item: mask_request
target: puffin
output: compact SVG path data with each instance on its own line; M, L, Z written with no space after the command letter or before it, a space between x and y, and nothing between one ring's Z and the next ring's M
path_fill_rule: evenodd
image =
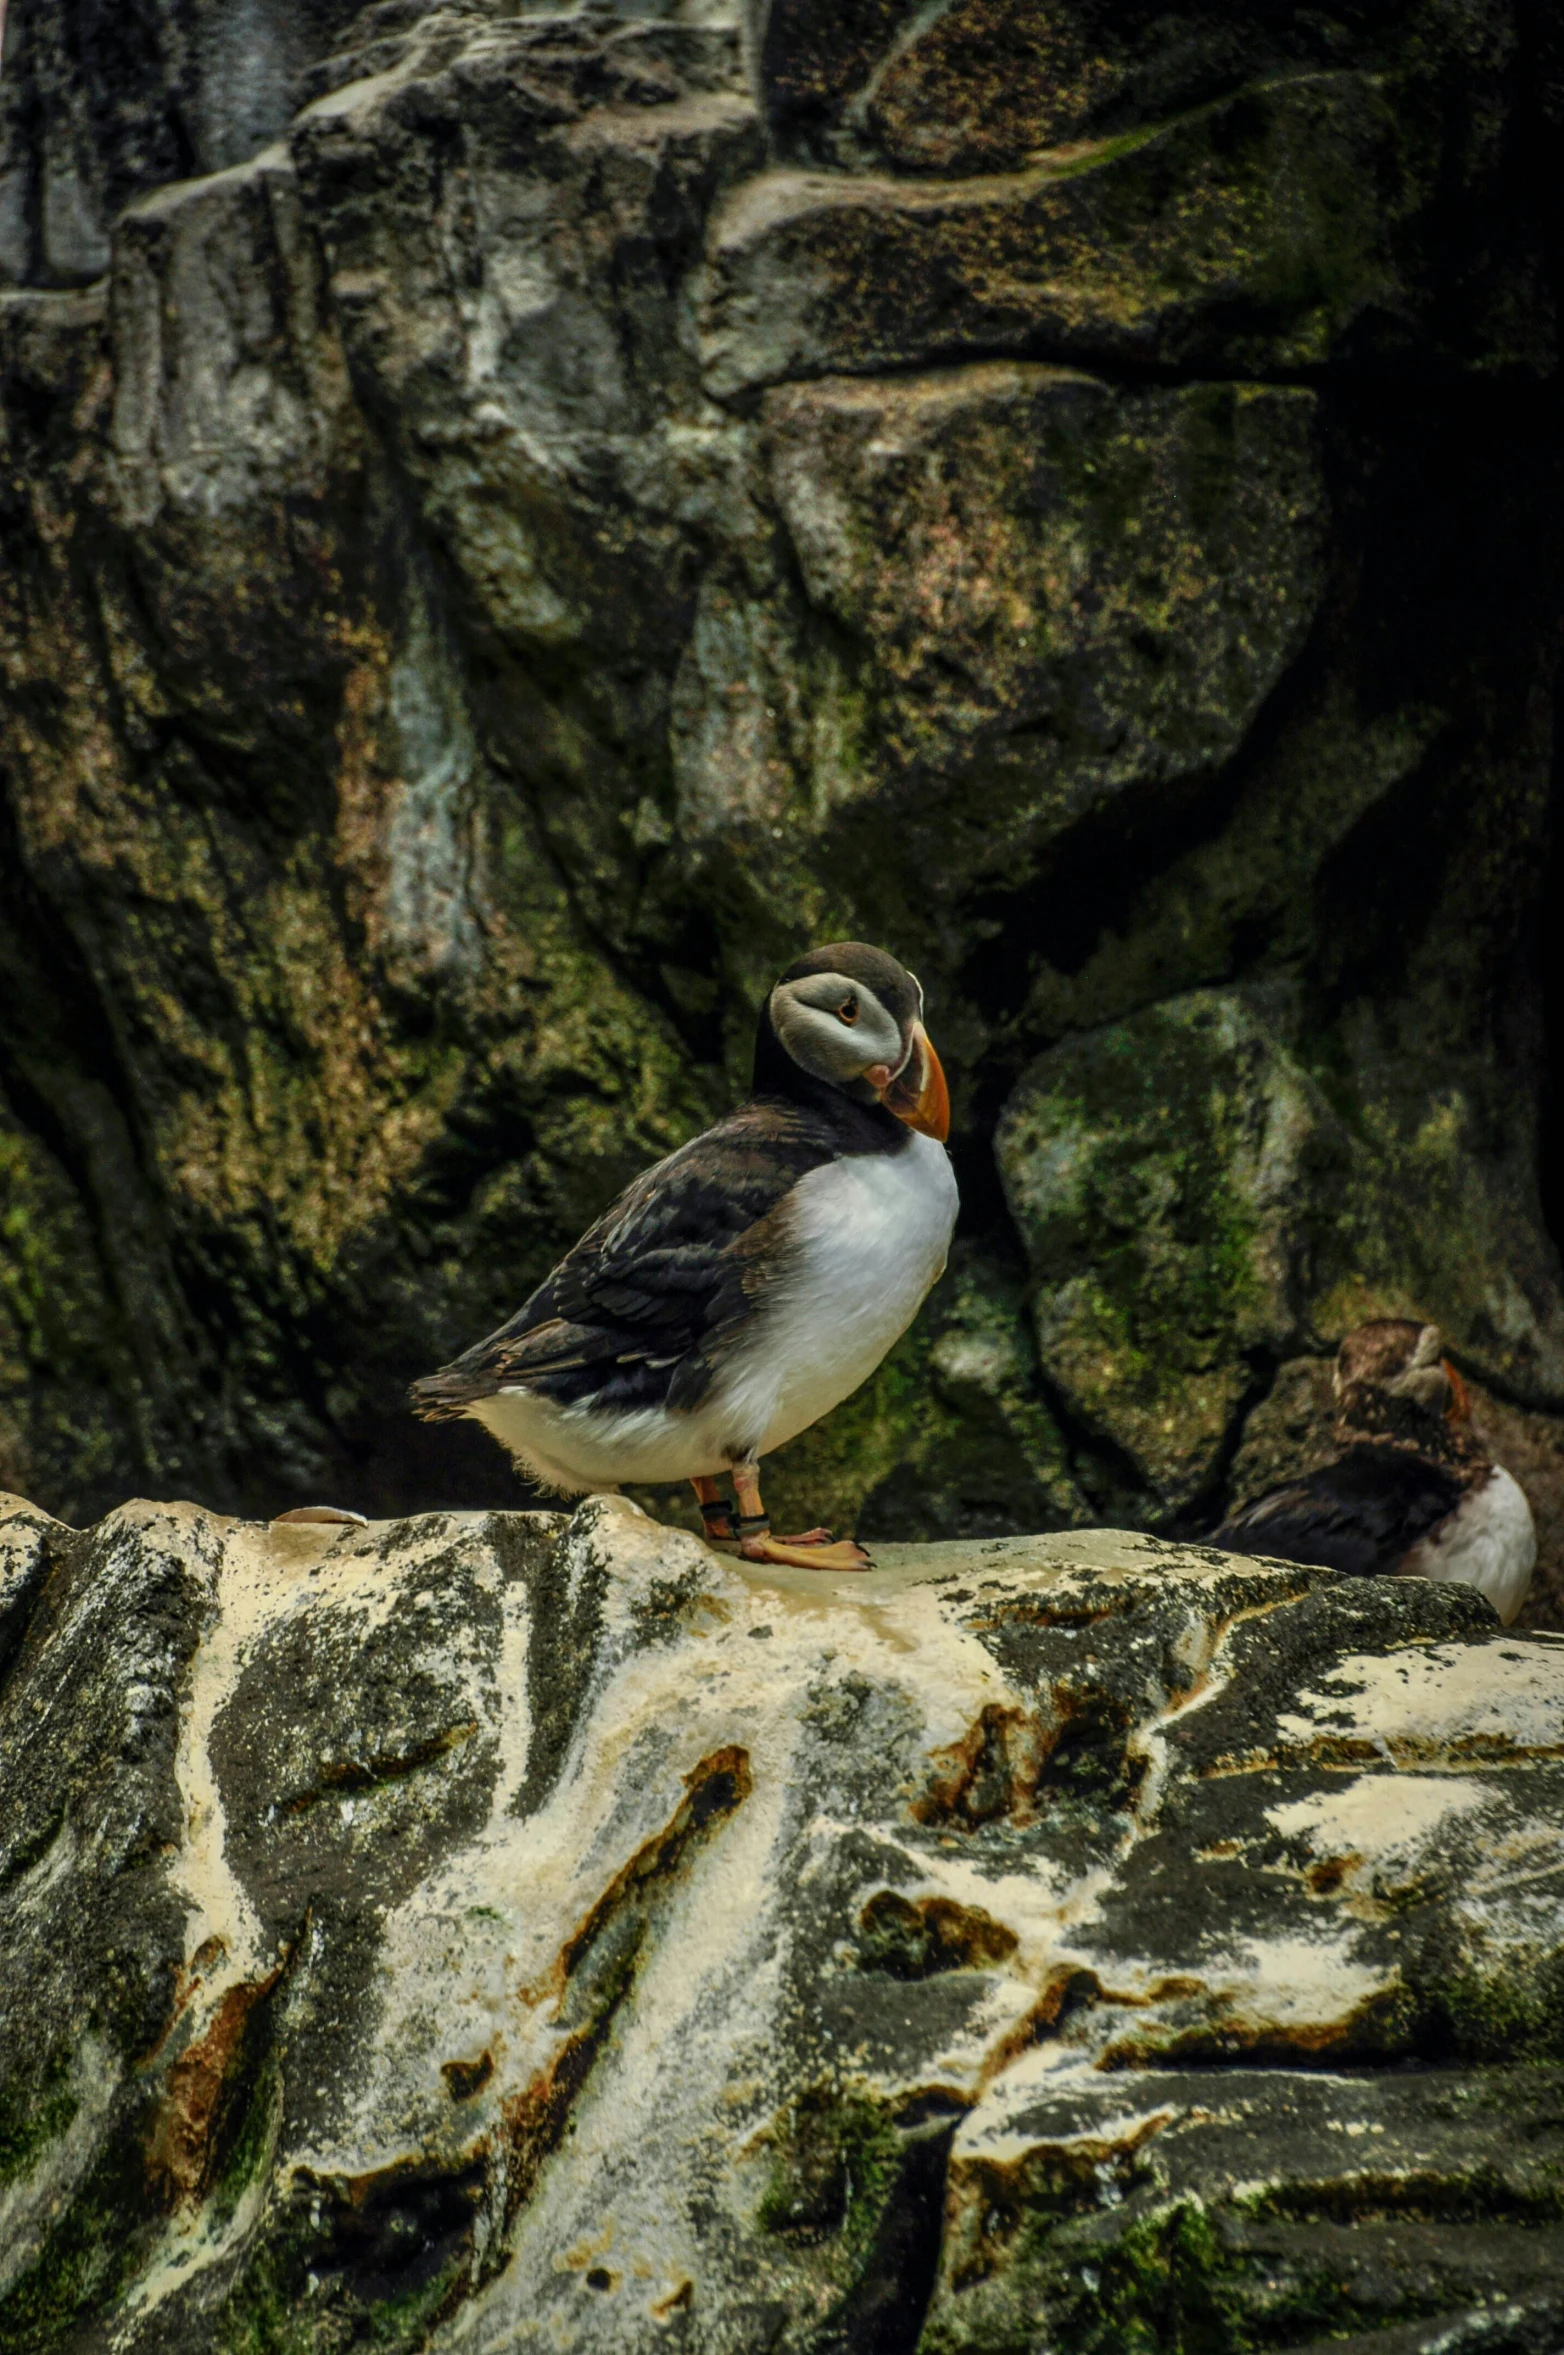
M1216 1534L1213 1542L1229 1550L1322 1566L1357 1575L1408 1575L1473 1586L1492 1603L1504 1625L1512 1624L1528 1592L1538 1550L1528 1499L1512 1475L1493 1459L1472 1426L1469 1396L1434 1324L1384 1317L1354 1328L1340 1345L1332 1377L1336 1412L1331 1455L1319 1467L1241 1507Z
M924 994L916 976L881 948L849 940L816 948L789 967L769 993L759 1017L750 1094L738 1108L636 1178L501 1328L410 1389L412 1409L428 1421L470 1416L496 1436L532 1482L565 1497L612 1490L623 1483L692 1482L710 1541L749 1560L841 1572L871 1567L867 1552L823 1527L776 1538L762 1502L758 1464L857 1390L908 1326L944 1269L959 1202L946 1141L951 1116L946 1078L923 1024Z

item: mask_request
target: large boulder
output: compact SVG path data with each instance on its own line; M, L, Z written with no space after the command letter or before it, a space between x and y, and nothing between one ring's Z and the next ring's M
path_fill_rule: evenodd
M131 1505L80 1534L11 1499L0 1536L0 2348L198 2355L284 2348L710 2350L1301 2350L1351 2339L1383 2354L1546 2355L1564 2330L1557 2202L1564 2159L1564 1918L1555 1833L1564 1791L1564 1652L1503 1631L1473 1593L1416 1581L1358 1583L1119 1533L889 1548L856 1580L744 1567L616 1499L563 1515L447 1514L370 1527L236 1523L189 1506Z
M855 818L865 866L883 829L882 887L939 903L1027 875L1059 839L1131 794L1179 808L1195 781L1231 757L1306 637L1322 593L1325 506L1314 397L1298 388L1229 385L1123 390L1081 373L1023 364L986 364L884 383L832 377L775 394L762 413L771 494L797 564L812 625L762 667L724 679L716 649L701 665L711 718L680 768L683 831L699 842L715 810L726 833L737 793L761 820L787 817L789 795L748 787L746 730L759 706L807 726L814 790L843 833ZM706 653L698 612L691 651Z
M1454 1091L1407 1136L1384 1105L1359 1101L1306 1066L1240 992L1195 992L1052 1048L1027 1069L999 1121L995 1149L1012 1213L1030 1254L1038 1353L1080 1421L1123 1453L1163 1513L1214 1494L1239 1428L1239 1411L1302 1349L1327 1350L1368 1314L1432 1316L1465 1363L1512 1396L1551 1404L1564 1394L1564 1297L1531 1200L1509 1198L1502 1171L1485 1168L1472 1110ZM1301 1453L1283 1447L1265 1459L1273 1478L1304 1468Z

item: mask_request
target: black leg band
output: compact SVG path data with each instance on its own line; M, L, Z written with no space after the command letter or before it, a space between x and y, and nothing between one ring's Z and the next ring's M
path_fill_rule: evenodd
M733 1508L727 1499L699 1500L703 1521L709 1531L720 1526L725 1534L732 1517Z
M733 1524L735 1533L741 1540L748 1537L770 1535L771 1525L769 1515L762 1513L754 1516L736 1515Z

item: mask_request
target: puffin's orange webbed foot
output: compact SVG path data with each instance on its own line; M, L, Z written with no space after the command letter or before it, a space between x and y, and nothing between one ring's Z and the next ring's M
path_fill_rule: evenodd
M873 1567L869 1554L851 1539L835 1540L829 1528L816 1528L790 1538L773 1538L761 1496L756 1468L752 1463L734 1465L732 1479L738 1510L732 1523L742 1559L834 1573L865 1571Z
M746 1560L835 1573L865 1571L873 1567L870 1555L852 1539L834 1540L831 1531L822 1529L791 1538L776 1538L764 1530L740 1535L739 1554Z

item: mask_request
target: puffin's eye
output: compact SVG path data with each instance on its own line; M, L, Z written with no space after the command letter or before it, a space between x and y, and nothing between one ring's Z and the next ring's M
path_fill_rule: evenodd
M837 1009L839 1021L849 1026L856 1024L860 1016L859 1002L853 997L847 997Z

